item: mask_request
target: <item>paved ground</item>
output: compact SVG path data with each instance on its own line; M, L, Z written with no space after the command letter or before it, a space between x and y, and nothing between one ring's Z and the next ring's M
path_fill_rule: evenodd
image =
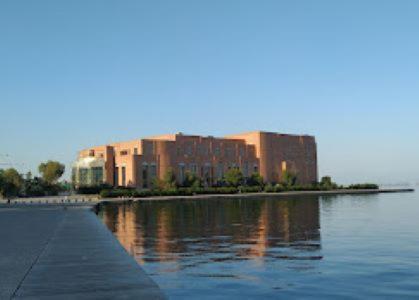
M165 297L159 288L144 272L131 256L129 256L118 242L91 211L86 207L61 207L56 206L33 206L0 208L0 299L16 298L21 299L161 299Z

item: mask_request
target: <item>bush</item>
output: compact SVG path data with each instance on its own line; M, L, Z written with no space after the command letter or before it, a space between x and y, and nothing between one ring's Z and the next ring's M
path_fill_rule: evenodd
M262 187L258 186L240 186L238 189L239 192L242 193L257 193L262 191Z
M183 187L198 188L202 186L202 180L194 173L187 171L185 175L185 178L183 182Z
M76 188L76 192L79 194L97 194L101 193L102 190L107 189L111 189L112 187L106 184L101 184L103 185L89 186L78 186L80 187Z
M135 189L129 188L119 188L115 189L104 189L99 192L101 198L108 198L127 197L138 197L139 195L139 191L138 193Z
M145 190L140 191L130 188L118 188L114 189L110 188L101 189L100 194L101 198L135 197L169 196L187 196L203 194L226 194L247 193L257 193L263 191L267 193L277 193L289 191L311 191L328 190L335 185L331 184L319 184L315 183L307 185L295 185L289 186L282 183L279 183L274 185L270 184L265 185L263 189L261 186L243 186L235 187L231 186L227 187L186 187L161 189ZM378 189L378 185L366 183L367 184L355 184L347 187L353 189Z
M288 171L284 171L282 175L282 182L284 186L290 187L295 185L297 181L297 176L293 173Z
M275 187L271 184L267 184L264 188L264 192L269 193L274 193L275 191Z
M263 186L263 177L258 173L253 173L250 177L246 179L246 186Z
M361 184L353 184L347 187L350 189L379 189L379 186L376 184L368 183L365 183Z
M339 188L337 184L333 182L330 176L325 176L323 177L322 177L320 182L319 185L321 190L332 190L337 189Z
M224 177L225 181L228 186L237 187L244 183L244 178L242 172L237 168L233 168L229 170L228 170L225 175Z

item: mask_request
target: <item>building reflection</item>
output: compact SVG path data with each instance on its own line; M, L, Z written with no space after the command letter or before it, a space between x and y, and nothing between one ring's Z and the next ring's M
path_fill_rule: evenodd
M140 263L149 262L168 262L175 263L179 260L206 255L211 255L211 261L251 259L257 261L269 258L274 259L321 259L321 256L315 254L321 247L320 237L319 202L316 196L285 200L269 199L240 199L196 201L139 202L121 205L110 204L104 205L99 214L108 228L113 232L125 249L135 257Z

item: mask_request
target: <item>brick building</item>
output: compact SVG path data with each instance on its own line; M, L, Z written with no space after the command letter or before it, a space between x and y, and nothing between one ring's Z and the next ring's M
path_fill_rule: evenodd
M315 138L307 135L291 135L257 131L220 138L178 134L158 136L124 142L93 147L80 151L77 161L73 164L73 182L77 185L93 185L103 183L115 186L126 186L140 188L150 188L154 178L162 178L169 170L173 171L179 184L183 183L186 172L194 173L201 178L206 186L211 186L221 179L230 168L239 168L246 178L255 172L260 173L266 182L280 182L284 171L291 172L297 176L297 183L306 184L317 181L317 154Z

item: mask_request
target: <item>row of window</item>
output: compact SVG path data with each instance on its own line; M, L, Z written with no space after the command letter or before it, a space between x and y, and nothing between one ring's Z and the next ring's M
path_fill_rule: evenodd
M186 155L190 156L193 155L194 151L193 146L192 144L187 144L183 146L185 147L177 147L177 155L179 156ZM206 156L210 155L210 149L205 145L200 145L200 144L196 146L196 150L197 154L202 156ZM231 146L233 147L225 147L223 152L224 156L231 157L235 156L236 152L236 147ZM221 147L217 146L213 148L213 154L216 156L221 156ZM239 156L243 157L245 154L245 149L244 147L240 147L238 148Z
M185 155L189 155L190 156L194 154L194 146L192 143L188 143L181 147L177 147L177 156ZM210 148L206 145L199 144L195 146L197 154L202 156L206 156L210 155ZM231 157L236 154L236 146L230 146L232 147L225 146L223 152L224 156ZM151 154L153 153L153 144L148 143L144 145L144 153ZM217 146L213 148L213 154L216 156L221 156L221 147ZM239 156L245 156L245 147L238 147ZM126 150L122 150L118 153L122 156L128 155L130 151ZM133 148L133 154L136 155L138 154L138 148Z
M195 163L190 163L188 169L185 163L179 163L178 167L179 173L179 179L181 182L184 180L186 171L199 175L204 178L212 177L211 175L213 168L209 163L202 165L199 173L199 166ZM245 162L241 169L244 176L248 177L253 173L258 171L258 164L252 164ZM218 163L215 167L215 176L217 179L221 179L224 177L225 165L222 163ZM227 170L234 168L241 168L237 164L233 163L231 164L227 164Z
M184 163L179 163L178 168L178 181L183 182L186 177L186 172L190 172L196 174L206 180L213 178L222 179L225 174L225 169L240 168L236 163L227 164L219 163L214 167L207 163L201 166L195 163L186 164ZM155 163L148 164L143 162L137 175L141 176L143 188L148 188L150 184L157 176L157 167ZM120 185L124 186L127 184L126 179L126 166L115 167L114 178L115 185ZM253 173L258 171L258 165L245 162L241 168L244 176L248 177ZM98 180L103 177L103 169L101 174L96 172L93 180ZM80 176L85 176L84 173Z

